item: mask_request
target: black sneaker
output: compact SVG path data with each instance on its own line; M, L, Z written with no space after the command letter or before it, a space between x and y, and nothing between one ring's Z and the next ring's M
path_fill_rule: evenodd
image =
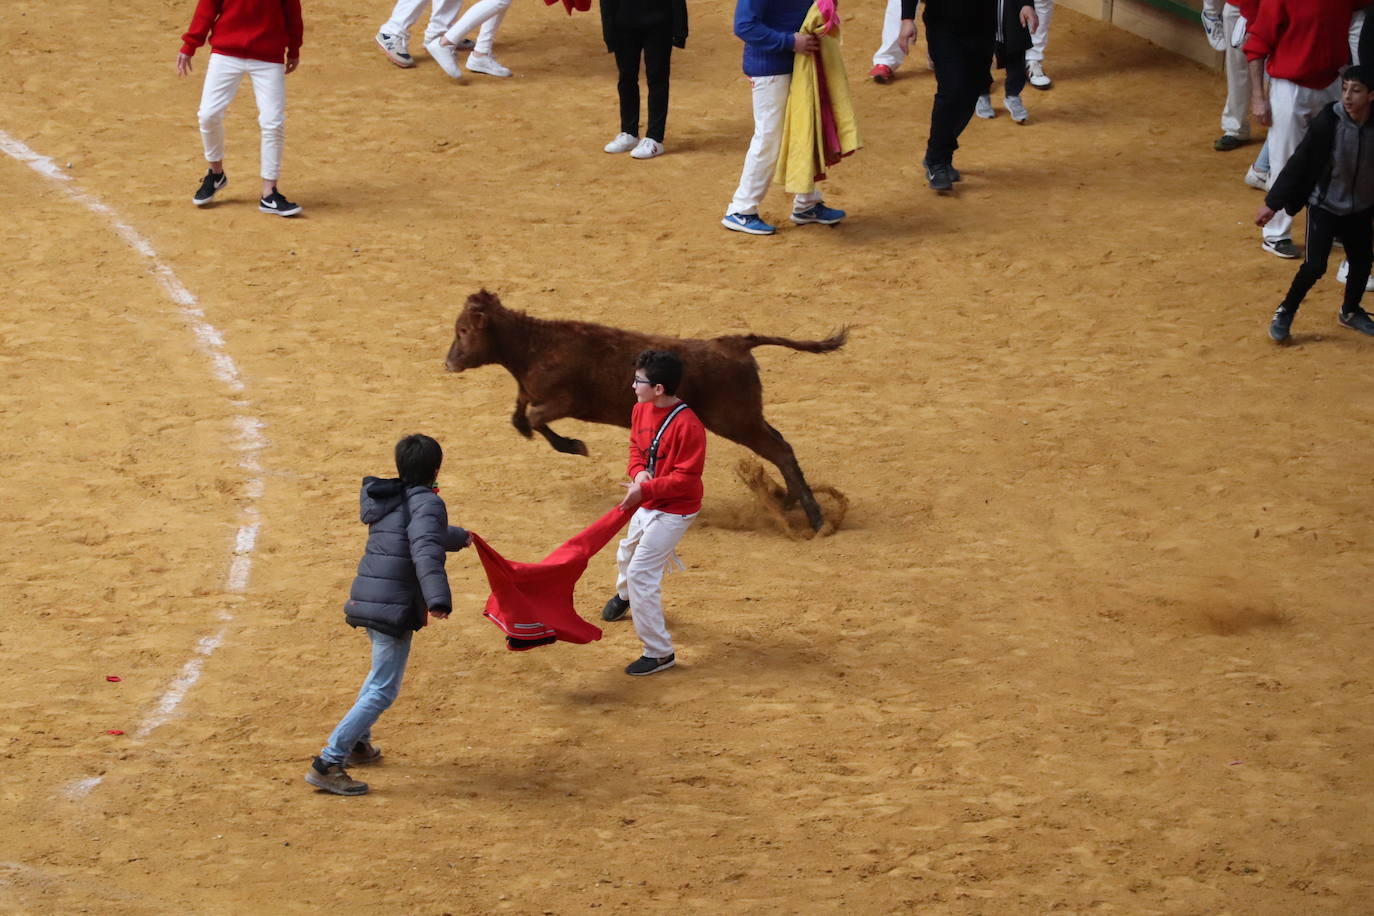
M1269 327L1269 336L1277 343L1284 343L1288 341L1290 334L1290 329L1294 316L1294 312L1280 306L1275 311Z
M629 601L616 594L605 605L602 612L602 617L603 621L613 622L623 619L630 608Z
M935 191L942 193L952 191L953 181L952 167L947 164L926 165L926 173L930 188Z
M675 653L662 658L655 658L647 656L642 656L625 668L625 674L633 676L646 676L675 666Z
M261 198L259 208L261 212L287 217L293 216L301 212L302 206L289 201L275 188L268 196Z
M1223 152L1232 151L1243 145L1244 141L1240 138L1236 136L1228 134L1224 134L1214 142L1214 150Z
M962 178L961 174L958 169L954 167L951 164L947 166L952 182L957 183L961 182ZM929 171L929 165L927 161L923 159L922 166Z
M219 190L223 189L228 183L226 174L222 172L217 174L212 170L208 170L193 198L193 203L197 206L205 206L211 202Z
M1337 319L1342 326L1366 335L1374 336L1374 321L1368 313L1361 309L1350 312L1340 312Z

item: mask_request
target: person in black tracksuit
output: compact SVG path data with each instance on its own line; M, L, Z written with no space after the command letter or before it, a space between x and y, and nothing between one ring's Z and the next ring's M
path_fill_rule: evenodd
M998 31L999 0L926 0L923 20L925 24L928 49L935 68L937 86L932 109L930 133L923 163L931 189L942 192L949 191L959 176L952 163L959 137L973 115L978 100L989 88L988 66L993 57ZM916 0L902 0L902 24L899 43L905 52L916 34L914 19ZM1016 20L1033 31L1037 21L1032 2L1022 2Z
M668 108L671 52L674 46L684 48L688 33L686 0L601 0L601 14L604 40L608 51L614 54L619 75L618 84L620 119L620 133L605 147L605 151L613 153L632 151L632 156L643 160L662 154ZM639 68L642 55L648 91L648 119L643 141L639 139L640 100Z
M1285 297L1271 319L1269 335L1277 343L1289 340L1291 323L1303 299L1326 270L1334 237L1342 239L1349 267L1342 306L1338 318L1340 325L1368 335L1374 335L1374 320L1359 306L1374 258L1374 125L1370 118L1374 68L1354 64L1342 73L1341 100L1322 110L1310 122L1305 137L1272 184L1256 217L1256 224L1263 227L1281 209L1293 216L1307 206L1306 253Z

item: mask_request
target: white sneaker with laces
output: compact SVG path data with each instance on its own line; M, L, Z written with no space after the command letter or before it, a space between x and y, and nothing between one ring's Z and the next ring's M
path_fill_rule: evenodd
M1244 179L1244 183L1249 186L1258 190L1265 191L1268 189L1268 184L1269 174L1264 172L1259 172L1252 164L1248 169Z
M400 34L388 34L379 32L375 37L375 41L390 61L397 66L403 68L413 68L415 64L413 58L408 52L408 39L406 35Z
M605 152L614 154L627 152L633 149L639 144L639 137L628 133L622 132L616 135L604 148Z
M454 47L442 45L440 38L425 42L425 49L429 54L449 76L456 80L462 78L462 69L457 60Z
M492 55L484 55L473 52L467 57L466 66L469 71L478 72L500 78L507 78L512 76L512 70L499 63Z
M983 95L978 98L975 109L975 113L979 118L988 119L993 119L997 115L988 95Z
M1028 119L1028 112L1019 96L1006 96L1004 100L1005 105L1013 121L1019 125L1023 125L1027 123Z
M1043 90L1048 90L1052 85L1052 80L1045 74L1042 61L1036 60L1027 61L1027 73L1030 84L1035 88Z
M651 159L664 153L664 145L648 137L644 137L631 153L631 157L637 159L642 160Z
M1338 269L1336 277L1337 282L1343 284L1347 282L1349 271L1349 264L1348 259L1343 259ZM1367 279L1365 286L1366 292L1374 291L1374 274Z

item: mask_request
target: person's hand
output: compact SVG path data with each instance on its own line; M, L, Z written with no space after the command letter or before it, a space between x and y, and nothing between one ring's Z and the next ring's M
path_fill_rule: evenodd
M428 609L429 616L439 620L447 619L450 615L450 610L432 609Z
M1272 125L1272 110L1268 100L1262 95L1252 96L1251 107L1251 111L1253 116L1261 125L1268 126Z
M621 486L625 487L627 491L623 499L617 507L623 511L630 511L638 507L643 500L643 496L640 484L636 483L622 483Z
M911 44L915 41L917 32L914 20L902 20L898 37L898 44L904 54L909 53Z
M647 470L641 470L635 477L633 482L639 484L651 479L652 479L652 474Z
M179 52L176 61L176 72L179 77L185 77L190 75L192 71L192 60L190 56L184 53Z
M1038 19L1034 7L1029 5L1025 5L1020 9L1019 19L1022 26L1033 32L1038 28Z
M1258 210L1256 215L1255 224L1260 227L1264 227L1276 215L1276 211L1270 208L1266 205L1261 205Z
M820 46L818 36L799 32L794 35L794 51L799 54L808 53L814 53L818 51Z
M297 57L287 57L285 64L285 73L289 74L295 71L299 67L300 59L297 55Z

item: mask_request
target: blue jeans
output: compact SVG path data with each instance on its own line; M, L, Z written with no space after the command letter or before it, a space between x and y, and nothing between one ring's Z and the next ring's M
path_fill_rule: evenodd
M372 645L372 658L371 669L361 688L354 705L337 725L319 756L325 764L342 764L358 741L370 741L372 727L379 717L395 700L398 694L407 663L413 634L409 631L402 637L393 637L375 630L367 629Z

